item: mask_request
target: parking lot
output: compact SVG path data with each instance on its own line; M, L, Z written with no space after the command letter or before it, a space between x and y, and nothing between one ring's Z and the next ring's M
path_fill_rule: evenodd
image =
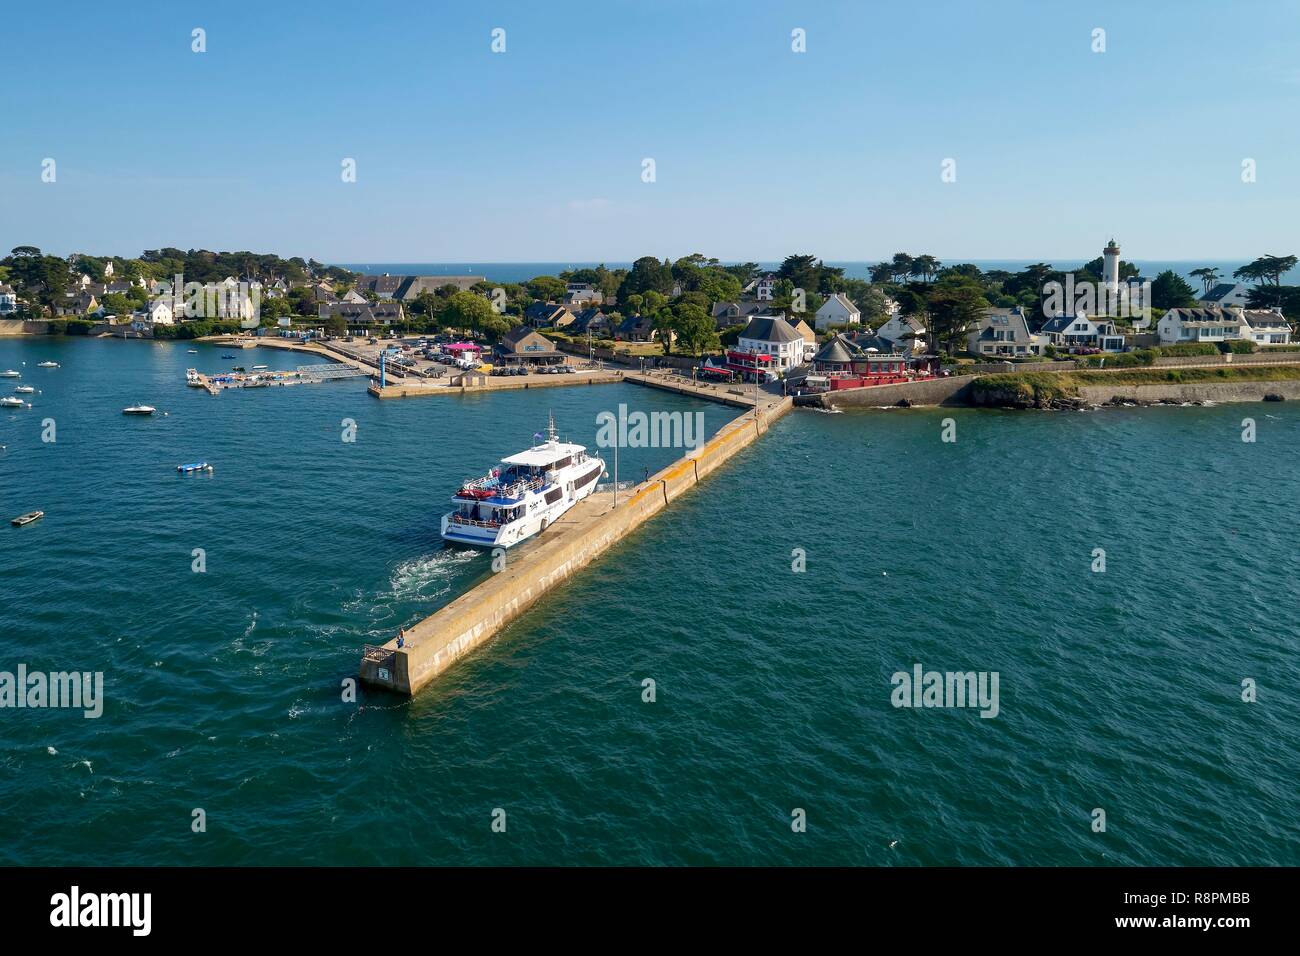
M382 355L387 370L397 378L444 379L464 371L476 371L495 377L529 377L559 375L576 375L586 371L603 368L603 363L593 363L575 356L560 354L552 357L558 360L553 364L518 364L494 365L491 360L490 348L483 344L430 338L383 339L377 340L356 336L330 339L323 343L335 350L377 367Z

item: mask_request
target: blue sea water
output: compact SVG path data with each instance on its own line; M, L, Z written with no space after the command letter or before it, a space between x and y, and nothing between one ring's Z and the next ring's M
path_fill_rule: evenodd
M1300 410L1289 404L1039 413L948 410L791 414L729 464L410 701L364 690L357 704L341 700L364 643L383 639L452 599L488 572L485 556L441 547L436 521L455 482L527 443L549 410L574 440L591 442L596 412L618 407L703 412L712 430L733 411L625 384L376 402L357 381L209 395L183 387L183 369L227 367L213 347L43 338L0 341L0 363L39 388L31 409L0 412L1 516L43 507L48 517L23 529L0 528L0 668L103 670L108 702L97 721L73 711L0 710L0 864L1097 864L1299 864L1300 679L1296 556L1286 512L1299 494ZM999 672L1000 713L891 707L891 674L924 668ZM633 478L677 452L627 449L620 463ZM261 349L240 360L290 368L301 358ZM178 477L176 463L209 459L212 476ZM150 420L123 417L119 409L140 400L160 409ZM1241 442L1242 417L1256 418L1258 442ZM357 442L340 441L342 419L357 421ZM956 421L957 442L939 441L944 418ZM56 421L57 442L40 442L44 419ZM192 573L193 548L205 549L206 573ZM507 812L506 833L490 829L494 809ZM795 809L807 812L807 833L791 831ZM1094 809L1106 810L1107 831L1092 832ZM1244 679L1256 681L1258 701L1242 701ZM190 829L201 807L207 832Z
M430 262L406 263L381 263L338 263L341 267L368 274L482 275L490 281L506 283L521 283L540 275L558 275L561 271L598 267L599 262L440 263ZM1223 281L1235 281L1231 277L1233 271L1245 264L1246 260L1236 261L1223 260L1203 261L1135 260L1134 264L1144 278L1150 279L1166 269L1187 278L1191 270L1206 267L1218 268ZM971 263L986 271L1001 270L1015 272L1039 261L1045 261L1063 270L1078 268L1094 257L1076 259L1044 260L970 259L940 257L945 264ZM867 261L827 261L827 265L844 269L844 273L848 278L869 279L871 266L881 259ZM1283 284L1292 284L1300 280L1300 266L1283 277ZM609 269L630 269L632 262L604 262ZM780 267L780 262L760 262L760 268L773 271ZM1187 279L1195 290L1201 288L1200 279Z

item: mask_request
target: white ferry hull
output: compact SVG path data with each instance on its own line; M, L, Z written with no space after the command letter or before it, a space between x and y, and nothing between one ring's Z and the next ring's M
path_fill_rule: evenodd
M491 527L452 520L458 512L450 512L441 518L441 536L448 542L482 548L510 548L544 531L578 502L594 493L600 475L604 470L604 462L598 458L589 458L567 482L552 485L563 493L554 503L546 504L543 494L538 496L541 500L529 503L528 511L522 518L496 527Z

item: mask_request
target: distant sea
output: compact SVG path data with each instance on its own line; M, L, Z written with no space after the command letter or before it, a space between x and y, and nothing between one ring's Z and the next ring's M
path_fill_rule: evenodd
M437 263L433 262L405 262L334 263L344 268L368 274L465 275L482 275L492 282L519 283L540 275L556 275L562 271L596 267L602 263L592 261L566 262ZM1142 276L1149 279L1166 270L1171 270L1186 278L1191 270L1207 267L1217 268L1225 281L1230 281L1233 271L1245 264L1245 260L1196 260L1184 261L1162 260L1133 260ZM1001 270L1016 272L1041 260L1065 270L1081 267L1089 259L1053 260L1049 259L1021 260L991 259L941 259L944 264L973 263L984 271ZM867 261L827 261L828 265L844 269L847 277L868 280L870 267L880 260ZM611 269L630 269L631 261L608 261L602 264ZM1284 281L1291 283L1300 282L1300 268L1287 274ZM773 271L779 267L780 262L759 262L762 268ZM1188 279L1194 288L1200 288L1200 281Z

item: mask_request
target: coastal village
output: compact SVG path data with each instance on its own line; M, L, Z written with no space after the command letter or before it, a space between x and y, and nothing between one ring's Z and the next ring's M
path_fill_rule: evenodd
M374 274L272 256L155 249L139 260L50 257L24 246L0 262L0 333L189 340L235 349L261 346L311 352L334 363L273 371L263 364L212 375L189 369L185 384L208 391L305 383L370 374L369 393L380 399L510 388L630 382L743 408L717 432L653 475L620 484L615 456L611 484L596 486L606 464L579 446L546 441L462 486L460 511L444 515L444 539L541 536L538 546L480 585L382 645L365 645L359 672L364 683L411 695L546 593L693 488L795 407L886 407L951 404L1071 409L1103 404L1183 404L1300 399L1300 347L1291 341L1299 289L1282 283L1297 258L1265 255L1225 276L1212 266L1190 270L1200 291L1170 269L1145 279L1110 240L1097 259L1067 273L1040 262L1013 273L900 253L856 279L810 255L789 256L775 270L692 255L674 262L643 256L628 269L586 268L499 285L483 275ZM516 485L556 512L533 528ZM542 475L580 470L552 488ZM197 460L179 471L210 472L212 463ZM562 524L563 532L547 534L548 520ZM124 414L150 414L151 406L136 406Z
M1199 289L1171 270L1145 279L1111 238L1096 259L1067 273L1040 262L1014 274L901 253L870 268L870 281L850 277L810 255L788 256L774 272L754 263L728 264L697 254L672 262L644 256L627 269L583 268L501 285L482 275L361 274L309 260L240 253L148 249L139 259L45 256L35 247L17 247L0 264L0 332L189 339L218 335L330 345L335 355L379 374L379 396L390 379L429 379L463 388L488 386L490 377L573 373L601 365L671 371L699 383L760 386L800 398L971 375L1085 368L1111 370L1168 364L1208 364L1295 350L1291 317L1300 307L1300 289L1281 284L1296 257L1262 256L1227 276L1210 267L1189 270Z

